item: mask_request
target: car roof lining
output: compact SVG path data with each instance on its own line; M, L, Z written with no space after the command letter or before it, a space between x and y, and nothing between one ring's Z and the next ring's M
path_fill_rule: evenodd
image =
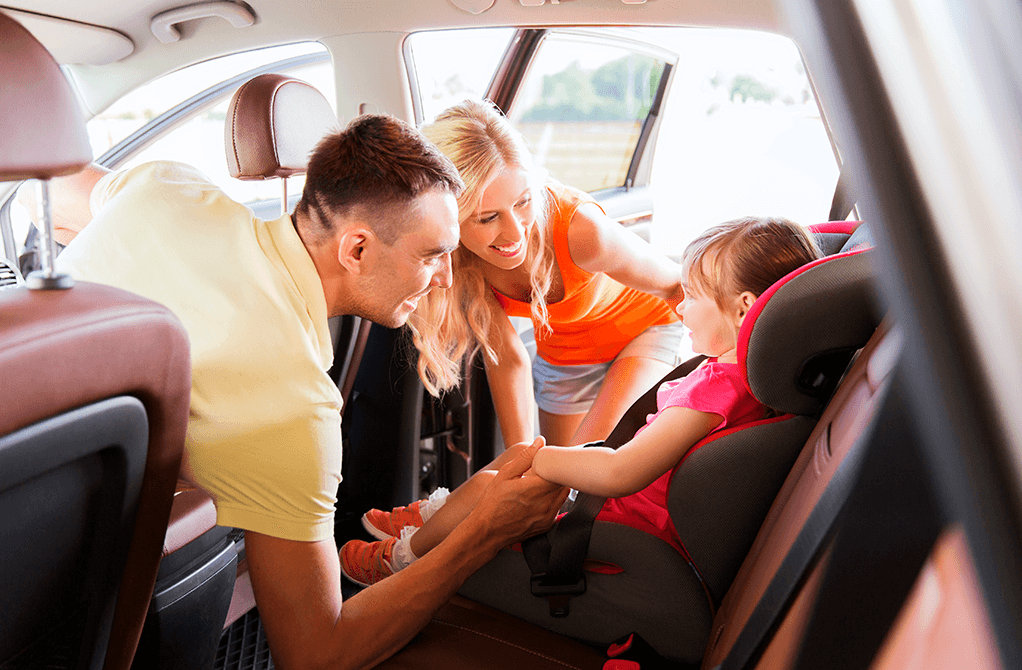
M368 32L405 34L425 30L491 27L617 26L624 25L746 28L785 34L785 22L774 0L751 0L747 2L722 4L714 0L689 0L683 3L649 2L638 6L605 0L574 0L569 3L547 3L539 7L525 7L512 0L503 0L478 16L467 13L445 0L423 0L411 4L394 0L340 5L330 0L311 0L299 3L253 0L248 2L256 17L255 25L239 29L220 19L201 19L179 24L181 40L168 44L159 43L149 27L152 16L176 7L163 2L128 3L105 0L82 0L70 4L60 0L8 0L0 8L20 10L80 22L92 34L105 28L133 43L134 51L119 60L102 66L75 64L71 60L88 62L104 56L97 51L91 54L75 50L61 59L81 96L88 116L97 113L128 91L163 74L222 55L266 46L313 40L328 41L331 37ZM51 44L43 43L55 54L69 52L65 38L58 44Z

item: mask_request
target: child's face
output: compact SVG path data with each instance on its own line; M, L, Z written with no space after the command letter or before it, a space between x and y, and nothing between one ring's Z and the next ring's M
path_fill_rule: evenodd
M685 298L677 310L685 326L689 328L694 352L700 354L717 357L725 356L735 350L738 330L731 316L723 311L712 296L705 293L697 287L685 284Z

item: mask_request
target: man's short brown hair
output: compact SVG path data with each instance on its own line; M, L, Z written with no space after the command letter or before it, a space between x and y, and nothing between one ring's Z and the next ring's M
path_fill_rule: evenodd
M420 195L434 189L446 190L456 197L462 192L464 185L453 163L417 130L403 121L389 115L363 115L355 119L344 129L321 140L310 158L302 197L295 209L308 221L309 230L299 231L320 240L333 234L333 217L361 216L385 244L392 244L403 232L407 206Z

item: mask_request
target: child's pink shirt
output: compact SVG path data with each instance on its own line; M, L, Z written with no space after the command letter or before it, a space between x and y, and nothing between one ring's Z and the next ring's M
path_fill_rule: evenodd
M648 415L646 424L636 432L637 436L668 407L684 407L721 416L723 420L709 435L729 427L763 418L766 407L754 398L747 388L738 365L719 362L713 357L684 378L663 383L657 391L657 413ZM660 537L684 554L684 550L667 510L667 493L674 467L642 490L626 497L608 499L597 517L598 520L624 524Z

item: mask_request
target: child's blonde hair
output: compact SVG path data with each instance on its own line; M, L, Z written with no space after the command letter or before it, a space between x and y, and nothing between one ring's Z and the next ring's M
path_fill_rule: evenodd
M549 332L549 319L545 298L552 282L554 254L546 233L547 205L544 172L536 168L522 136L490 102L464 101L441 113L434 122L423 127L422 131L456 166L466 187L458 198L459 224L474 216L486 188L503 168L518 167L528 172L537 219L530 231L524 265L528 272L531 291L531 315L539 338ZM408 321L419 354L417 368L426 390L436 396L460 383L462 359L482 349L489 361L496 362L498 355L494 348L497 331L486 302L489 287L483 275L485 262L460 245L452 255L453 284L449 290L435 289L422 299Z
M689 285L710 296L723 308L728 300L747 291L759 296L777 281L789 273L823 255L810 233L803 227L784 218L745 217L711 227L690 243L683 253L682 260L683 269Z

